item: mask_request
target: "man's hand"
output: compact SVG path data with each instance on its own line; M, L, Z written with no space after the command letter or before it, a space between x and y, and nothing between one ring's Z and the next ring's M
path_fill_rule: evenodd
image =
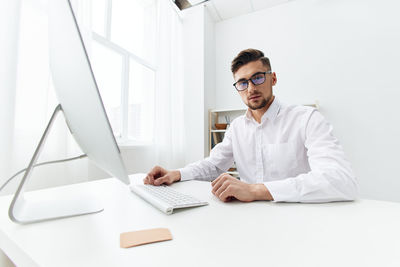
M212 193L216 196L222 201L226 202L234 198L244 202L250 202L256 200L273 200L273 198L269 191L264 184L249 184L242 182L228 174L224 173L212 182Z
M174 182L178 181L182 178L181 177L180 171L168 171L158 165L151 170L143 180L144 184L149 184L157 186L164 184L170 185Z

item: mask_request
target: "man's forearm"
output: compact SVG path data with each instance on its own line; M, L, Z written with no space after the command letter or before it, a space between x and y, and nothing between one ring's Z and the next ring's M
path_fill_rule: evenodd
M203 160L189 164L183 168L179 169L181 175L180 180L182 181L195 179L199 180L212 181L222 173L223 173L223 170L218 169L217 167L210 162L208 158Z

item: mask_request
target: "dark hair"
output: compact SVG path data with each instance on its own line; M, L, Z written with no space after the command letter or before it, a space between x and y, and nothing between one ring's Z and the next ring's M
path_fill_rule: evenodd
M247 63L259 60L263 63L263 65L271 69L270 61L269 58L265 57L263 52L259 50L255 49L247 49L242 51L236 56L232 62L231 66L231 70L233 74L241 67Z

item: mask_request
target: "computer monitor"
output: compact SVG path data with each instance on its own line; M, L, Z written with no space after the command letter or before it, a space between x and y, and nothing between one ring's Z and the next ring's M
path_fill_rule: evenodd
M43 146L54 119L58 112L63 112L69 129L84 153L99 167L124 183L129 184L129 179L103 105L102 101L77 22L71 4L69 0L50 0L48 10L49 18L48 22L49 28L49 55L52 78L57 97L60 103L56 109L46 129L10 206L9 215L12 220L18 223L29 223L80 215L101 211L103 209L100 203L94 198L90 196L90 192L82 192L69 196L65 199L49 200L29 200L24 197L24 186Z

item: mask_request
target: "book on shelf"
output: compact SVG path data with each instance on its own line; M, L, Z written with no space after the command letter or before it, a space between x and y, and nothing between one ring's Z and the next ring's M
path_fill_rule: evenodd
M218 145L218 137L216 132L213 132L212 135L212 147L214 147L217 143Z
M213 132L212 135L212 147L214 147L214 146L222 141L222 138L221 133L215 132Z

